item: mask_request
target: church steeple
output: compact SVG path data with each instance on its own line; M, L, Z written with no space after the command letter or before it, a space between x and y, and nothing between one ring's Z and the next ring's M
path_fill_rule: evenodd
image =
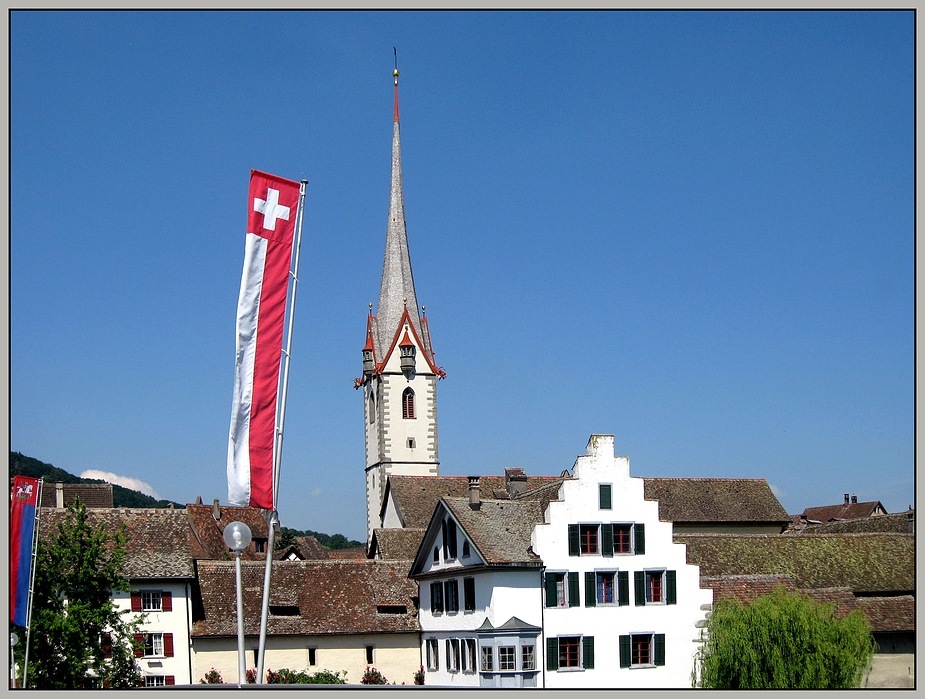
M418 305L412 273L404 210L398 102L398 62L393 73L395 91L390 198L386 243L377 314L368 314L366 341L363 351L363 375L355 380L355 388L363 388L365 409L367 520L368 535L381 525L380 511L385 484L389 475L439 475L437 436L436 382L446 374L435 362L427 319Z

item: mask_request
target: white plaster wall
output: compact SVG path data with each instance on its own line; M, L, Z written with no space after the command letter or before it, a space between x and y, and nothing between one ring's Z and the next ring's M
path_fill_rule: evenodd
M146 620L141 627L142 632L173 633L174 657L142 658L135 658L142 675L174 675L176 684L186 684L190 683L191 651L189 631L190 625L190 608L186 581L181 580L131 580L132 590L145 591L170 591L172 598L172 612L146 612ZM131 596L129 592L115 592L112 597L117 609L131 612Z
M413 685L413 674L419 670L421 663L419 634L415 633L397 634L341 635L278 637L269 636L266 640L265 670L285 668L295 671L305 671L311 674L324 670L336 672L346 670L348 684L359 684L366 668L366 645L374 645L373 664L391 683ZM194 683L198 682L212 668L218 670L227 684L237 683L238 672L237 637L221 638L194 638ZM248 636L245 640L246 669L256 669L255 653L260 639ZM316 648L316 665L309 666L309 648Z
M565 481L560 492L561 502L551 502L546 513L546 523L535 528L532 541L534 550L542 559L547 569L578 572L581 592L581 607L543 608L544 652L547 637L566 635L595 636L595 669L545 672L545 687L550 688L581 687L592 688L615 687L646 688L689 687L694 654L698 647L699 631L694 625L707 614L701 607L712 603L712 591L699 589L699 567L686 564L685 546L672 543L672 524L658 521L658 502L643 500L643 479L629 476L629 458L614 456L612 435L594 435L589 443L587 455L578 457L573 469L574 480ZM645 524L645 555L568 556L568 523L641 522ZM627 570L630 584L630 606L584 608L584 572L596 570ZM661 668L619 669L619 635L646 632L666 634L666 663ZM677 605L635 606L633 572L649 568L675 570L677 574ZM612 510L599 509L599 483L612 483Z

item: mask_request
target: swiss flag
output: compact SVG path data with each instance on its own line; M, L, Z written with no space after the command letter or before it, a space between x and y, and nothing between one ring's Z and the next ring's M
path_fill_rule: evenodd
M274 509L273 478L274 445L284 322L294 235L301 184L253 169L250 182L244 267L237 310L235 380L227 465L229 500L232 504Z

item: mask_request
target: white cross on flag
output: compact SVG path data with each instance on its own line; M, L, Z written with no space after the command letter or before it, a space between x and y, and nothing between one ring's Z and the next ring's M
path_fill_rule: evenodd
M283 333L296 215L300 192L299 183L252 169L250 183L244 267L237 310L235 380L227 465L229 501L234 504L275 510L273 487L274 449Z

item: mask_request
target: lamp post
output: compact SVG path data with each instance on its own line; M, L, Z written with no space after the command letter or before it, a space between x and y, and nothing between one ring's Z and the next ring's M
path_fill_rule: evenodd
M14 650L19 641L18 635L14 632L11 632L10 636L11 644L10 653L11 667L10 688L16 688L16 666L14 654Z
M223 539L225 543L233 552L235 559L236 576L237 610L238 653L239 677L239 684L246 684L246 669L244 643L243 608L242 589L241 552L250 544L252 537L251 531L247 525L238 521L227 524L223 531Z

